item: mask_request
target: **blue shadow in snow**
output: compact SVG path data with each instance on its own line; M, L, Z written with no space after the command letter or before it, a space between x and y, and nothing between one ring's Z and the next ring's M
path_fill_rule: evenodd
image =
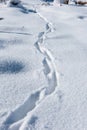
M0 49L4 49L5 48L4 43L4 41L2 40L0 40Z
M34 126L36 122L38 119L38 117L34 116L32 116L29 122L30 125Z
M4 62L0 62L0 74L8 73L7 74L9 73L10 74L15 74L21 72L23 70L24 66L21 62L15 61L2 61Z

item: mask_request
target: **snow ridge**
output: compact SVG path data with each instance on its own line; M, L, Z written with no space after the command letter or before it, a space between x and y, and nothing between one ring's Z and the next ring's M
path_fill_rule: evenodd
M5 129L3 130L27 130L29 127L31 130L32 126L32 122L31 120L33 117L34 111L38 108L40 104L43 100L44 99L48 96L56 91L57 88L58 90L59 84L59 74L56 68L55 61L54 63L54 58L51 53L44 45L46 37L47 34L54 31L54 29L52 23L51 23L44 17L38 12L37 11L37 15L45 21L46 25L46 30L43 32L41 32L39 33L37 42L34 44L38 51L42 54L43 54L44 57L42 62L44 67L44 70L43 71L45 75L48 82L48 86L36 91L37 92L32 93L27 99L24 103L14 110L8 114L7 119L4 121L2 126L0 127L3 128Z

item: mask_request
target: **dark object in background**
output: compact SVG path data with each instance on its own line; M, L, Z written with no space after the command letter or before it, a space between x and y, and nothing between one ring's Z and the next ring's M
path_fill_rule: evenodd
M0 18L0 20L3 20L5 18Z
M10 4L14 6L16 6L22 2L19 0L10 0Z
M65 0L67 1L64 1L64 4L69 4L69 0Z
M53 2L55 0L43 0L41 1L48 2Z
M87 2L79 1L75 1L76 6L78 4L79 5L83 5L87 4Z

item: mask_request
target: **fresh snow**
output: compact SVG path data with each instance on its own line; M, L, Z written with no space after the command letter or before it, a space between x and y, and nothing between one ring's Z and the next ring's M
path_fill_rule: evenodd
M35 0L30 1L28 0L23 0L20 6L15 6L17 7L1 4L0 5L0 130L87 130L87 67L87 28L86 30L87 22L87 6L77 6L72 3L68 5L59 5L51 3L49 4L43 3L43 1Z

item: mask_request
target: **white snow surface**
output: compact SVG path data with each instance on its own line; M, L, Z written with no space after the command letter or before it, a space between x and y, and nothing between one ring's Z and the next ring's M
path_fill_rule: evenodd
M9 7L8 5L0 4L0 130L87 130L87 6L77 6L73 4L68 5L56 6L52 4L43 4L43 2L38 0L23 0L21 6L13 7Z

